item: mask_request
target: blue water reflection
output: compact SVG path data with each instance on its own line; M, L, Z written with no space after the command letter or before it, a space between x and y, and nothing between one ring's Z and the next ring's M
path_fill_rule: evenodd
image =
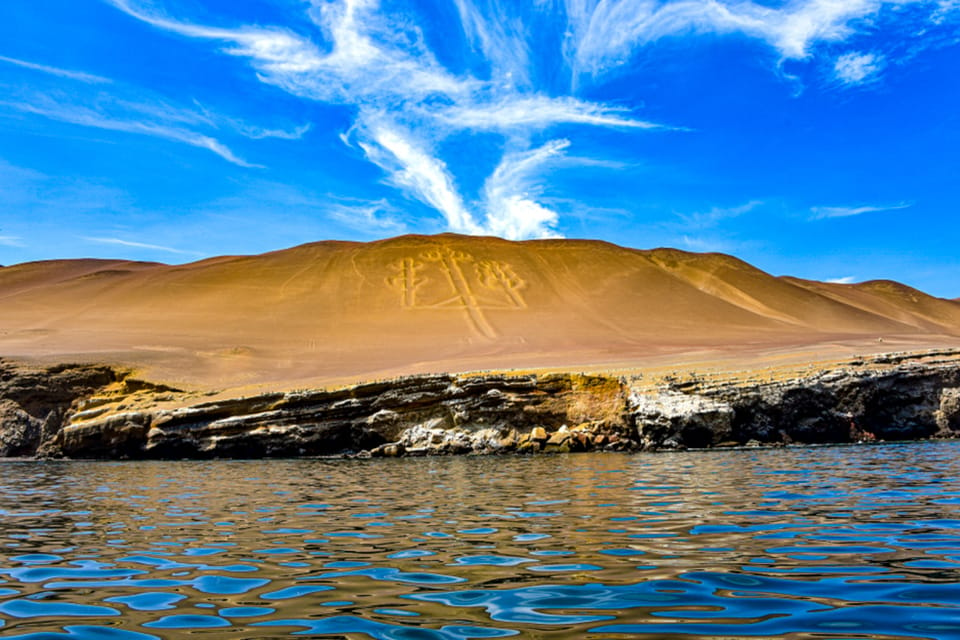
M469 639L520 636L659 638L960 639L960 442L901 445L627 455L421 459L96 463L60 461L0 462L0 636L35 640L140 640L200 634L213 639L306 636Z

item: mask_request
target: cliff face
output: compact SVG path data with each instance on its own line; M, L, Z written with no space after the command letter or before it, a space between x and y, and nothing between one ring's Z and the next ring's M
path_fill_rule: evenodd
M692 380L669 384L667 389L632 393L630 402L640 444L647 448L716 446L725 443L819 443L952 437L960 434L960 360L953 352L926 356L883 356L801 376L777 381L751 380Z
M0 457L30 456L36 454L42 444L52 441L69 419L70 413L76 402L115 382L118 375L113 369L103 366L64 365L43 369L24 369L0 360Z
M560 452L601 449L629 450L787 443L814 443L946 437L960 435L960 352L884 357L835 366L809 374L775 380L735 376L653 380L567 374L533 375L424 375L333 390L300 391L203 402L168 387L138 381L107 367L65 366L44 370L27 370L0 362L0 456L57 456L107 458L279 457L350 454L390 456L482 452ZM178 408L161 408L171 401Z
M171 410L121 412L88 419L81 411L62 431L61 451L66 456L124 457L271 457L326 455L375 450L382 445L396 442L395 451L423 449L435 453L459 453L497 448L496 443L511 432L524 432L536 427L553 432L564 424L593 418L593 424L600 428L609 415L613 423L624 418L620 385L607 379L563 375L538 377L470 376L434 375L361 385L337 391L302 391L207 403ZM623 423L608 426L623 429Z

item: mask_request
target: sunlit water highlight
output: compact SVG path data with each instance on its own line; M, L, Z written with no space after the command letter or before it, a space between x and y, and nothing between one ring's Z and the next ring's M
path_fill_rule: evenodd
M306 635L363 638L591 637L596 638L960 638L960 442L905 445L627 455L598 454L545 457L475 457L419 459L167 462L8 462L0 464L0 637L37 640L178 638L197 633L207 638L275 638Z

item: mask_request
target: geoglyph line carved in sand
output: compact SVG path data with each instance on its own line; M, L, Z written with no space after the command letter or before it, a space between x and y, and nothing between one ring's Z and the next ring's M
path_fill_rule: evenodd
M527 309L527 304L521 292L527 284L508 263L491 260L479 261L468 253L442 246L422 253L416 258L406 257L390 265L394 274L386 279L387 285L399 291L401 308L410 309L457 309L464 312L468 323L474 331L487 338L496 338L499 334L486 317L484 311L494 309Z
M406 257L391 267L399 273L387 279L387 284L392 287L397 288L401 291L401 306L405 308L414 308L416 305L416 294L417 290L426 280L418 276L417 273L423 269L424 265L412 258Z
M512 307L522 309L527 308L527 303L520 293L520 289L526 287L526 282L517 275L509 264L496 261L484 260L477 265L477 272L480 283L486 288L492 290L502 289Z

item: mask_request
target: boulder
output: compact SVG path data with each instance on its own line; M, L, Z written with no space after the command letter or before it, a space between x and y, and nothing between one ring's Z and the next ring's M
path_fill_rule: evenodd
M38 447L43 421L30 415L14 402L9 400L1 400L0 405L0 457L15 457L32 455Z
M941 391L939 407L936 416L937 425L941 435L954 436L960 435L960 388L946 388Z

